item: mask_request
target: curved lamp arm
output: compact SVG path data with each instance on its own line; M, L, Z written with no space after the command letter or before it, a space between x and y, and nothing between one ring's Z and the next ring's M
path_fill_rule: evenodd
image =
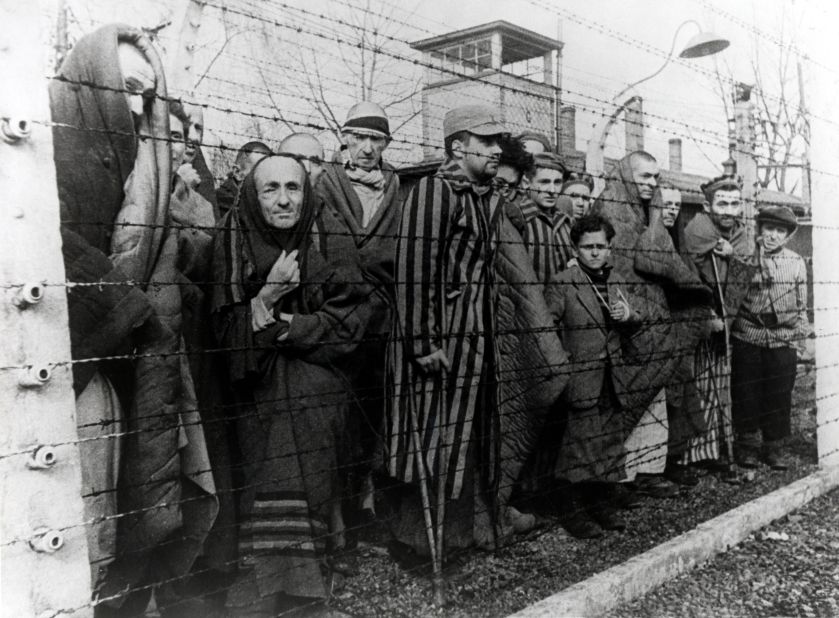
M694 20L686 20L679 25L674 35L670 50L663 64L653 73L645 77L630 84L613 97L612 101L617 102L627 92L638 85L651 79L656 76L664 70L672 60L678 36L683 27L691 23L695 25L701 30L699 23Z

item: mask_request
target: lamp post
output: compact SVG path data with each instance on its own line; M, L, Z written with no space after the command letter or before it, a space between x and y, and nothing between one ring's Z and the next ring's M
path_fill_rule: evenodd
M725 49L730 45L729 41L709 32L702 31L701 26L695 20L686 20L679 25L674 35L670 50L664 62L657 70L643 78L630 84L612 98L612 104L616 105L627 92L661 73L673 59L679 34L686 25L693 24L699 29L698 33L691 38L679 54L680 58L697 58L715 54ZM600 194L606 182L603 177L604 167L604 153L606 140L619 115L629 106L640 100L640 96L634 95L623 102L608 116L599 121L588 143L586 157L586 169L594 177L595 186L594 195Z

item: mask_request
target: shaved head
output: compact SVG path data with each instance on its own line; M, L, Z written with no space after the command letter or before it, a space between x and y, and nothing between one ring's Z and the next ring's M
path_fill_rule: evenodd
M323 146L314 136L308 133L293 133L282 140L277 151L281 154L287 154L301 157L301 162L308 173L310 178L311 185L314 186L324 170L323 164L324 154Z

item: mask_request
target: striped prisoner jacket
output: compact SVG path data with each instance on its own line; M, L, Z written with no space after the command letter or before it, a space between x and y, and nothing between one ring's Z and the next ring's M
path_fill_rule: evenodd
M456 498L461 493L467 451L478 411L496 409L492 403L479 404L479 398L492 397L497 386L494 376L487 380L483 372L494 371L495 321L495 263L498 232L502 218L498 200L489 186L471 184L455 161L447 160L434 176L422 179L408 197L403 209L396 254L396 312L393 331L392 374L395 384L388 421L389 469L392 475L406 482L415 481L414 439L419 438L428 476L436 479L441 477L441 461L446 472L447 495ZM447 373L425 375L413 361L437 350L444 350L451 366ZM497 426L497 419L489 419L482 434L487 435ZM486 444L493 445L493 437L488 437Z
M546 286L558 273L563 271L572 257L570 233L572 223L570 217L558 209L547 210L540 207L529 198L525 198L521 204L521 213L523 217L523 225L520 231L526 248L533 261L534 270L537 276L537 282Z

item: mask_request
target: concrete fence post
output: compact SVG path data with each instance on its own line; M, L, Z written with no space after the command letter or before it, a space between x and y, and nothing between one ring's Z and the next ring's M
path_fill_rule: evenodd
M82 498L65 283L48 98L49 46L41 37L44 16L38 2L0 2L0 122L0 227L3 237L0 247L0 466L2 517L0 529L0 595L4 617L90 616L90 577Z
M839 240L839 209L835 203L839 194L839 177L836 173L839 160L839 126L836 122L835 103L839 94L839 78L836 73L813 65L815 89L807 111L812 112L810 132L811 136L810 155L812 166L811 207L813 226L813 294L816 340L815 344L817 421L817 440L819 461L822 466L839 465L839 274L836 267L837 247ZM820 51L825 58L835 57L839 50L839 44L829 28L820 28L813 32L812 48ZM824 6L821 11L828 13L834 12Z

